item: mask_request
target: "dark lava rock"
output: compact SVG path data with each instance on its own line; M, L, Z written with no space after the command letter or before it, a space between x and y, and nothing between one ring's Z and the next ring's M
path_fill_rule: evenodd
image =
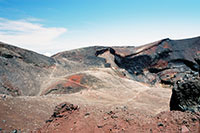
M90 88L90 87L94 89L98 89L98 87L102 87L103 85L100 79L99 79L95 77L90 75L84 74L78 73L80 74L76 74L65 77L66 80L60 81L57 83L55 83L42 93L42 95L55 94L70 94L74 93L79 92L82 90Z
M177 82L174 86L172 92L172 94L170 102L170 110L188 111L195 112L199 112L200 110L200 80L198 79L190 79L186 80L178 81Z
M84 114L86 115L84 116L87 116L91 114L88 112Z
M75 105L65 102L63 103L62 103L56 106L54 110L53 115L49 118L51 119L46 120L46 123L51 122L56 118L60 118L64 116L64 115L62 114L66 112L70 114L79 109L79 106Z
M106 68L110 68L111 66L111 64L109 63L107 63L104 65Z
M112 115L111 117L112 119L117 118L119 117L115 115Z
M198 72L199 66L200 61L195 58L200 50L200 37L195 38L180 40L172 40L167 38L156 42L132 49L132 54L127 55L120 51L116 52L116 48L112 47L108 48L103 48L102 51L98 50L96 54L98 56L105 53L108 50L110 54L114 55L114 61L118 67L126 70L132 77L135 81L145 82L150 84L161 83L169 85L173 85L176 81L182 79L186 72L187 74ZM123 47L127 50L128 48Z
M81 83L59 81L51 84L45 88L41 88L48 79L52 79L54 77L63 77L70 74L79 72L93 68L113 68L123 70L123 75L119 74L123 77L127 76L127 77L140 82L144 82L153 85L156 83L160 83L173 86L176 81L184 78L191 77L199 71L200 61L197 54L200 53L200 36L195 38L179 40L164 39L153 43L138 47L129 46L127 47L108 47L98 46L82 48L69 51L61 52L51 57L47 57L43 55L27 50L23 49L0 42L0 94L3 94L15 96L22 96L20 95L32 96L40 94L42 89L46 91L41 93L43 95L47 94L74 93L83 89L87 89L87 87ZM86 77L82 78L89 83L98 83L94 80L91 80L91 78ZM103 56L102 57L103 53L108 53ZM184 77L186 73L189 76Z
M29 50L27 50L20 48L10 45L0 42L0 56L7 59L11 59L15 58L15 59L17 58L22 60L27 63L32 64L36 66L43 67L47 67L53 65L54 65L55 61L54 59L37 53Z
M59 114L61 114L65 112L71 112L77 110L79 107L76 105L75 105L68 103L64 102L66 103L62 103L56 106L54 110L54 112L52 116L55 117L59 117Z
M200 65L200 53L197 53L195 57L195 61Z
M157 124L160 128L160 126L164 126L163 123L159 123Z
M100 49L104 49L107 47L95 46L93 47L88 47L77 49L74 50L61 52L52 56L55 59L65 68L68 69L70 69L70 72L75 72L84 70L88 70L89 68L93 68L104 67L106 64L106 60L103 58L95 56L99 54L101 54L97 51ZM74 63L76 64L73 64Z
M17 130L16 129L11 132L13 133L17 133Z
M55 64L55 60L52 58L36 53L35 52L23 49L13 46L0 42L0 94L13 95L11 96L30 95L36 95L39 93L41 84L42 84L43 78L44 78L51 72L47 69L49 68Z

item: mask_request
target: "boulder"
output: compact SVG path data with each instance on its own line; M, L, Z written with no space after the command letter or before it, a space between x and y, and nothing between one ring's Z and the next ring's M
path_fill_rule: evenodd
M170 110L188 111L195 112L199 112L200 110L200 81L197 77L196 79L190 79L179 81L176 82L172 90L172 94L170 102Z

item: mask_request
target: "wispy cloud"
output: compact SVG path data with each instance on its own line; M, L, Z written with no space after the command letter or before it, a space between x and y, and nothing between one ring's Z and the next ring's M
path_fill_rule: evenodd
M18 20L11 20L3 18L0 18L0 41L1 41L17 45L22 47L27 48L38 51L39 52L45 52L45 48L48 46L56 45L54 43L56 39L67 31L67 29L66 28L54 27L46 27L38 22L42 21L42 20L34 18L30 18Z
M22 21L35 22L43 22L45 20L41 19L32 17L27 17L29 18L22 19L17 21Z

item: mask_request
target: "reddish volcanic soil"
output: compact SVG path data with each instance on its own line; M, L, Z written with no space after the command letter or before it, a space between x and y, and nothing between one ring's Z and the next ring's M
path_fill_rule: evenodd
M179 81L186 81L189 79L196 80L199 74L200 62L200 55L198 56L200 49L200 37L190 39L178 40L165 39L146 45L139 47L130 46L124 47L108 47L98 46L82 48L69 51L61 52L51 57L47 57L43 55L0 42L0 132L11 132L16 133L20 132L55 133L106 133L110 132L131 133L155 133L159 132L164 133L200 133L200 106L199 101L200 87L200 82L187 83L180 87L175 84ZM181 108L184 112L174 111L170 111L172 105L177 108ZM176 99L170 101L171 95Z
M102 80L100 82L95 80L95 84L88 84L88 88L84 89L79 92L70 94L52 94L41 96L22 96L16 97L6 96L6 99L1 96L0 103L0 117L1 115L0 127L5 131L10 132L16 130L24 132L28 132L32 131L39 132L70 132L68 133L75 132L130 132L178 132L185 131L198 133L200 127L199 123L200 117L191 113L177 112L169 112L169 104L171 93L171 88L164 88L160 85L152 86L123 77L117 75L120 73L109 68L92 69L89 71L82 72L82 75L86 75L90 77L97 77ZM80 83L79 78L75 80L73 75L66 78L71 80L75 83ZM67 103L65 104L58 105L61 103ZM87 82L80 82L84 84Z
M200 133L200 127L199 123L200 115L195 115L191 113L186 113L175 111L170 112L168 111L162 112L152 117L136 111L135 110L131 110L126 106L99 107L93 106L88 106L86 107L82 106L78 106L71 104L67 103L63 103L56 107L54 114L47 122L45 126L41 129L36 132L57 132L57 133L61 132L72 133L70 132L97 133L121 132L132 133L144 132L155 133L159 132L174 133L180 132L183 133L189 132L196 133Z

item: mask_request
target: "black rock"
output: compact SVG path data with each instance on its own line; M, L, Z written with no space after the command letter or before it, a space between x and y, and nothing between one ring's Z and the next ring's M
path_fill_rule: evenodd
M91 114L88 112L84 114L86 115L84 116L87 116Z
M16 129L11 132L13 133L17 133L18 131Z
M161 126L165 126L161 123L158 123L159 128Z
M195 112L199 112L200 110L200 80L198 79L187 79L189 80L184 80L177 82L174 86L172 90L172 94L170 102L170 110L188 111Z

